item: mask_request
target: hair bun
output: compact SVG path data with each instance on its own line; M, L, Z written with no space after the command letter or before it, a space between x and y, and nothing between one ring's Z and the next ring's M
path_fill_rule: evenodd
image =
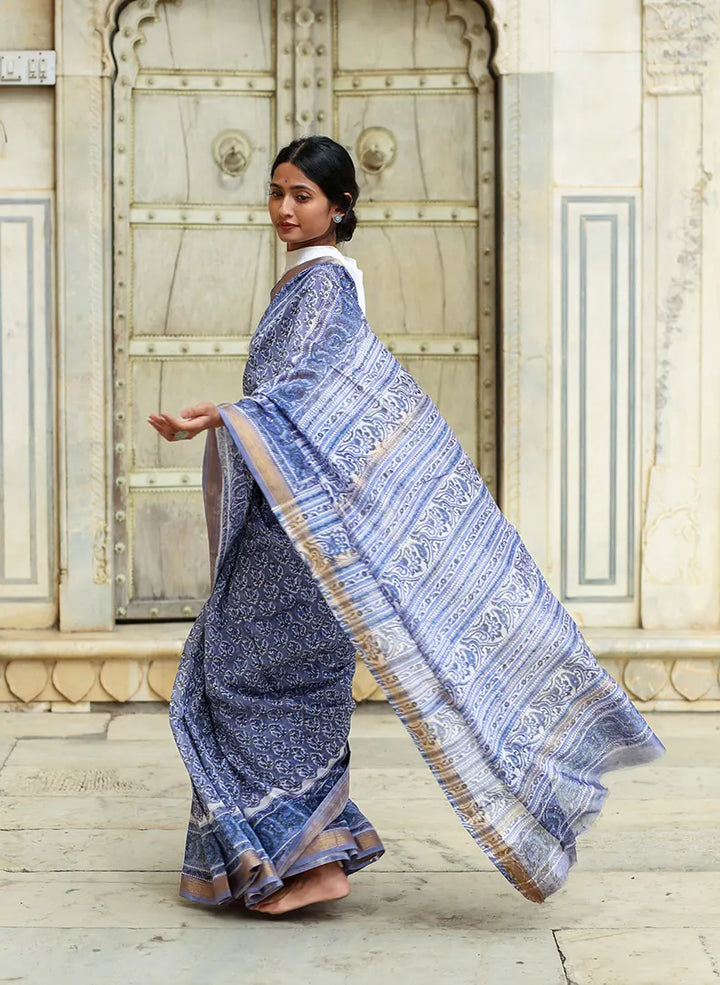
M357 224L357 217L354 209L352 206L344 215L342 221L337 226L336 234L338 242L346 242L351 240L355 231Z

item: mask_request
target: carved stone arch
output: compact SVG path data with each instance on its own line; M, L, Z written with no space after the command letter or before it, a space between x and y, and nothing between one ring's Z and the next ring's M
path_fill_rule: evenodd
M520 0L476 0L483 3L487 11L495 46L491 65L498 76L505 75L519 71L520 31Z
M159 17L157 9L160 3L174 3L178 0L112 0L106 9L102 31L103 47L103 74L112 75L117 71L124 85L132 85L137 74L138 65L134 50L137 44L144 40L143 23L149 20L157 21Z
M473 31L477 24L484 16L484 27L489 31L492 41L492 50L489 61L491 71L499 76L510 72L511 58L517 55L519 28L519 0L445 0L448 6L448 17L458 17L466 23L464 38L471 46L470 64L473 65L473 46L477 47L477 38ZM103 75L114 75L115 61L113 54L113 42L119 29L128 43L122 46L127 52L143 39L141 28L143 22L150 19L157 19L157 8L160 3L174 3L178 0L112 0L105 9L102 25L98 30L102 38L102 49ZM123 16L127 12L127 21Z
M470 66L479 63L479 58L473 59L474 51L477 47L477 38L476 29L478 22L484 20L483 28L489 32L492 43L492 48L488 62L491 73L496 76L509 74L512 65L516 65L519 51L520 0L446 0L448 7L448 17L458 17L466 24L466 31L463 37L471 45Z
M442 0L447 6L447 19L460 19L464 26L463 39L468 45L468 75L479 88L487 84L487 70L496 75L495 57L497 50L498 31L495 23L493 5L482 0ZM489 53L485 46L487 36L490 40L491 49Z

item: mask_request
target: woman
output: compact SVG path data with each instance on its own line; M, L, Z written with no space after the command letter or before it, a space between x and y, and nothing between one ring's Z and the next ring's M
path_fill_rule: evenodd
M356 651L364 659L410 732L463 823L503 873L529 900L541 901L561 886L575 857L575 836L596 817L606 793L599 776L610 768L651 761L663 747L614 681L597 665L571 617L552 594L515 531L500 513L472 464L430 400L371 332L363 315L362 275L335 247L353 236L358 189L350 156L330 138L310 136L280 151L271 170L269 212L278 235L287 245L287 268L255 333L238 405L199 404L176 417L151 415L150 422L166 440L186 439L209 430L203 477L214 574L214 588L186 643L171 702L172 729L193 783L193 801L180 894L202 902L222 903L237 899L254 909L275 914L348 894L347 876L378 858L384 849L372 825L347 796L351 683Z

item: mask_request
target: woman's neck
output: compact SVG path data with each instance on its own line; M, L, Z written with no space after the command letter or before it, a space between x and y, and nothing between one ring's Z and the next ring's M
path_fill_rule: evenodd
M336 236L332 231L323 236L319 236L311 240L296 244L287 243L287 252L292 252L311 247L317 247L324 246L337 247L337 241Z

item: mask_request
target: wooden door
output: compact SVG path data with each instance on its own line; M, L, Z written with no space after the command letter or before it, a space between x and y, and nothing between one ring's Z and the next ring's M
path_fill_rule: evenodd
M260 4L243 0L215 0L210 4L175 4L139 0L122 11L113 48L117 66L113 107L114 195L114 321L115 574L118 619L162 619L195 617L210 588L200 484L202 441L167 445L145 423L148 413L161 409L175 411L203 399L237 401L250 337L266 305L281 259L266 211L267 170L277 148L299 134L325 131L347 146L360 166L360 227L348 249L365 271L370 323L438 404L493 489L495 480L494 94L487 68L491 43L479 4L420 0L281 0Z

